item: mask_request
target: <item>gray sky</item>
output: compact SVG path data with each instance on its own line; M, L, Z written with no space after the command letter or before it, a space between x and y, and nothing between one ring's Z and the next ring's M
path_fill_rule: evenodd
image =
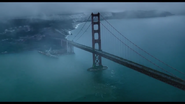
M151 2L127 2L93 2L59 2L36 2L37 3L31 2L12 2L8 3L4 2L1 2L0 5L0 16L7 17L5 16L10 16L12 17L17 16L28 15L28 14L32 15L40 13L48 13L48 14L52 13L71 12L75 13L78 12L85 12L90 14L92 12L98 12L104 11L117 12L127 10L155 10L170 11L173 13L184 11L185 11L185 2L158 2L160 3L154 2L153 3Z

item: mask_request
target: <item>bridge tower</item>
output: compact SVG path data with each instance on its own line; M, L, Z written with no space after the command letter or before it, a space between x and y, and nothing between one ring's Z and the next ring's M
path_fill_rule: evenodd
M100 13L94 14L92 12L91 16L92 32L92 46L93 50L96 49L100 50L101 52L101 42L100 27ZM88 71L98 71L103 69L107 69L107 68L106 66L102 66L102 63L101 56L97 54L93 53L92 52L93 60L93 67L89 68ZM97 46L99 47L96 47Z
M73 54L74 54L74 49L73 45L69 44L69 42L65 39L61 39L61 45L66 51L66 53Z
M69 45L68 41L66 41L66 47L67 53L72 54L74 54L74 48L70 43Z

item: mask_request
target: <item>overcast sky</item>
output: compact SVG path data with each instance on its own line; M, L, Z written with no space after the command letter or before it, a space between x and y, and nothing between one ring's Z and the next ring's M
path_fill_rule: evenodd
M92 12L96 12L107 11L114 12L128 10L155 10L170 11L173 13L184 11L185 11L185 2L158 2L160 3L154 2L153 3L151 2L127 2L93 2L94 3L88 2L47 2L39 2L41 3L35 2L37 3L31 2L12 2L8 3L4 2L0 2L0 16L6 17L7 16L12 16L10 17L26 15L30 14L30 15L42 13L53 13L72 12L74 13L79 12L85 12L90 14Z

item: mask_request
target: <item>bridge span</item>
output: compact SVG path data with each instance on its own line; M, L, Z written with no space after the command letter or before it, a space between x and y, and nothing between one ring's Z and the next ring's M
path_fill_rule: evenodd
M128 60L114 55L100 50L94 49L90 47L71 41L68 41L68 43L74 46L89 52L97 54L105 58L120 64L132 69L133 69L139 72L149 76L166 83L183 90L185 90L185 81L183 80L169 75L158 71L153 69L139 64Z

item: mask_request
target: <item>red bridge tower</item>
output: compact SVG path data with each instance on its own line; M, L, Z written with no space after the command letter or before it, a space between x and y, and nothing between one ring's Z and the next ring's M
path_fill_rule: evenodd
M101 51L101 42L100 27L100 13L94 14L92 12L91 16L92 30L92 47L93 49L97 49ZM101 65L103 64L102 63L101 56L94 53L92 53L93 57L93 67L89 68L88 71L96 71L104 69L106 69L106 67Z

